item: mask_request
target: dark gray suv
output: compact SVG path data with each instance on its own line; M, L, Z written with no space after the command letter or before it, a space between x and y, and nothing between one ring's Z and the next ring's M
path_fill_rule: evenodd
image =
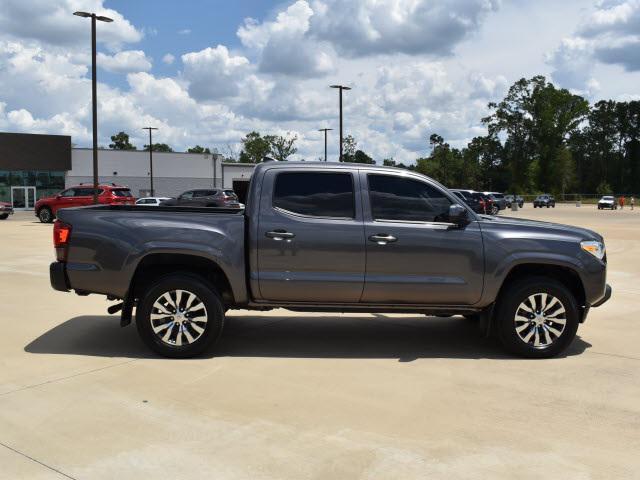
M180 196L165 201L161 204L168 206L181 206L204 207L239 208L240 204L237 196L233 190L225 189L200 189L183 192Z

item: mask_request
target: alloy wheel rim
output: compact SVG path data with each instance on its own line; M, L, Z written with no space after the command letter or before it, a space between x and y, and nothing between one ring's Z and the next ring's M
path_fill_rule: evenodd
M194 343L204 334L208 319L207 310L201 299L194 293L184 290L170 290L159 296L153 304L150 317L151 326L154 333L164 344L177 347Z
M49 214L48 210L44 209L40 211L40 218L45 221L48 221L49 219Z
M550 294L541 292L530 295L523 301L521 302L516 311L514 319L514 325L516 333L521 341L533 348L538 349L545 349L552 345L561 336L565 329L567 320L565 307L558 298Z

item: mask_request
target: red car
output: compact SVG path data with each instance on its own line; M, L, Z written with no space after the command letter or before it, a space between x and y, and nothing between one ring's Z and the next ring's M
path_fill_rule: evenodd
M50 223L55 217L58 210L64 208L68 208L89 205L93 204L93 199L94 189L92 185L81 185L83 184L66 189L54 196L40 199L35 203L35 214L42 223ZM103 204L135 204L135 197L133 197L129 188L112 184L98 186L98 203Z
M0 220L4 220L8 218L8 216L14 213L13 208L11 204L6 202L0 202Z

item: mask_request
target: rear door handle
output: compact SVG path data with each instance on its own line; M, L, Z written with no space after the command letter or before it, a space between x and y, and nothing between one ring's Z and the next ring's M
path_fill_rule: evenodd
M266 237L273 239L277 241L281 241L284 240L289 241L295 237L295 234L288 232L284 230L272 230L274 231L269 231L265 233Z
M374 242L380 245L385 245L388 243L396 242L397 238L394 236L387 234L376 234L368 237L370 241Z

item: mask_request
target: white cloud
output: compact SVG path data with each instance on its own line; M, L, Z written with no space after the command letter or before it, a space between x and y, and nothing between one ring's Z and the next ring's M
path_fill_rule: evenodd
M188 29L182 29L177 32L180 35L190 35L192 31L191 30L191 29L186 28Z
M117 49L123 44L137 42L142 39L142 32L138 30L116 10L103 7L104 0L60 0L55 2L48 0L3 0L0 10L0 32L16 39L26 39L40 41L50 45L68 46L89 45L90 24L88 19L73 16L73 11L84 10L107 16L113 19L114 23L107 23L99 22L97 33L98 42L108 45L111 49Z
M630 72L640 71L640 0L617 0L619 1L597 3L594 10L583 20L573 36L564 38L560 44L548 57L548 62L554 67L553 78L569 88L592 95L598 90L593 88L598 83L592 76L597 63L614 65L618 65Z
M214 48L209 47L200 51L182 55L182 61L184 65L184 77L189 83L189 92L195 99L209 100L235 96L239 93L238 84L249 70L249 61L245 56L233 56L224 45L219 45Z
M314 76L326 74L333 69L333 63L329 47L324 43L313 41L306 36L310 27L310 21L314 13L308 3L304 0L298 0L284 11L279 13L274 21L260 23L253 19L246 19L244 25L239 28L237 34L245 46L258 52L260 59L259 67L261 72L300 76Z
M355 57L374 54L387 53L428 54L440 56L452 54L455 45L465 39L471 33L478 30L486 14L496 10L500 4L499 0L368 0L345 2L338 0L316 0L312 3L315 14L312 20L311 30L317 37L330 42L342 53Z
M162 58L163 63L168 64L166 65L171 65L173 64L175 60L175 56L170 53L166 53Z
M97 64L99 67L110 72L117 73L123 73L147 71L151 69L152 65L151 61L142 50L129 50L127 51L121 51L113 55L107 55L100 52L98 53Z

